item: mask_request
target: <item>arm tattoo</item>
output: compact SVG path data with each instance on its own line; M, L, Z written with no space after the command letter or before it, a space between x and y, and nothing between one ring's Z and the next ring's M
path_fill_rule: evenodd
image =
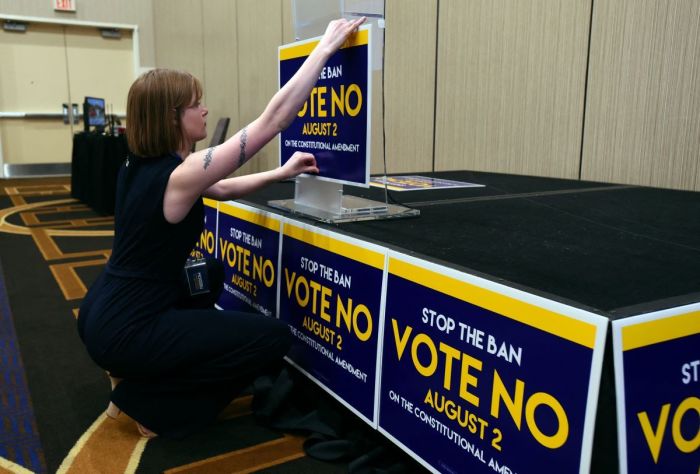
M214 147L210 147L207 151L205 156L203 160L204 162L203 166L205 170L206 170L211 163L213 156Z
M238 167L242 166L246 161L246 156L247 134L247 126L242 129L240 140L240 147L239 162Z

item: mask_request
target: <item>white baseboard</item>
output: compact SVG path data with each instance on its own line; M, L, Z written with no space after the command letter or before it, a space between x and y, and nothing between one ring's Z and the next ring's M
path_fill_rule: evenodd
M4 163L0 172L4 178L40 177L65 176L71 174L71 163L48 163L26 164L10 164Z

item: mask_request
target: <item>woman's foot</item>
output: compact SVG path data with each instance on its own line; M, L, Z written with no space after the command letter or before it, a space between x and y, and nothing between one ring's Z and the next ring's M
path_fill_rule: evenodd
M121 410L113 403L110 401L107 409L105 413L109 417L114 419L121 414ZM112 392L118 384L123 380L120 378L113 377L107 372L110 382Z
M116 386L124 379L111 376L108 372L108 375L110 380L111 388L113 391L116 387Z
M121 414L121 411L114 403L110 401L108 407L105 412L108 417L115 419Z
M144 426L137 422L136 425L139 432L142 437L150 439L153 438L157 437L157 434L144 427Z

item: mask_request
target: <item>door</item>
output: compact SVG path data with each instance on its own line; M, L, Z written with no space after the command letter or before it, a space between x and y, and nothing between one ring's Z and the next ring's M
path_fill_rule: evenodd
M72 102L82 104L85 96L96 97L105 99L108 114L125 115L128 90L135 77L133 58L133 45L132 30L118 30L120 38L103 38L97 28L91 28L72 26L67 26L65 30L66 50L69 75L69 93Z
M68 88L67 65L62 25L33 23L28 25L25 33L0 30L0 110L3 114L0 120L0 137L3 161L7 164L42 163L61 161L70 161L71 137L71 126L63 124L61 116L63 103L68 103Z
M64 121L63 105L76 104L81 115L85 96L104 98L108 107L107 112L123 117L125 113L127 92L135 77L134 64L134 47L132 29L119 29L119 38L103 37L98 27L29 22L25 33L0 30L0 134L1 158L5 165L17 165L71 163L72 134L83 131L83 122L74 123L69 120Z

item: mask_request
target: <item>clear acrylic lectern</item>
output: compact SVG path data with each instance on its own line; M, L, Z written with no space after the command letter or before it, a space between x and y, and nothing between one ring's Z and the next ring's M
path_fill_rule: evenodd
M337 223L364 220L389 219L416 216L420 214L418 210L388 203L388 191L384 188L384 202L376 201L343 193L343 183L311 177L301 176L296 179L294 199L268 201L269 206L329 223ZM373 77L382 74L384 31L384 0L340 0L336 2L327 0L293 0L293 19L295 26L295 39L299 41L322 35L329 21L338 17L353 18L361 16L367 17L367 23L372 24L371 65Z

